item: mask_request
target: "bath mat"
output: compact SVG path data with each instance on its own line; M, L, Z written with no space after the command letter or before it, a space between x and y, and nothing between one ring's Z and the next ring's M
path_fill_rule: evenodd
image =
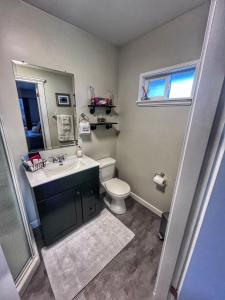
M44 262L51 285L56 300L71 300L121 251L134 237L134 233L129 229L106 209L104 209L96 218L81 227L62 240L50 247L41 249Z

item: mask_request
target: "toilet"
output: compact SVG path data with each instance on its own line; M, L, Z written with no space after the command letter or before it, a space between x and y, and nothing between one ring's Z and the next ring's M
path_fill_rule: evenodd
M130 195L131 189L130 191L130 186L124 181L114 177L115 175L115 166L116 160L112 158L106 158L98 160L100 171L100 181L102 186L106 192L106 196L104 197L104 201L107 207L113 212L117 214L124 214L126 211L125 199Z

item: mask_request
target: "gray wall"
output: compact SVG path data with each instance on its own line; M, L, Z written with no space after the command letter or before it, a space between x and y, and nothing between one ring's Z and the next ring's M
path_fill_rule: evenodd
M0 0L0 54L0 114L2 115L8 137L10 147L14 157L18 174L30 221L36 221L36 216L32 199L24 177L24 172L20 168L20 156L28 151L27 149L23 126L20 114L16 88L11 61L12 59L23 60L32 64L41 66L61 71L66 71L75 75L75 84L77 107L78 114L83 111L87 113L88 93L88 86L91 84L96 87L96 93L105 95L109 89L114 91L116 100L117 80L117 70L118 52L116 48L109 44L75 27L22 2L18 0ZM93 133L90 140L84 142L85 152L95 158L107 156L115 156L116 144L116 136L114 131L108 131L106 136L106 130L100 130L96 133ZM75 148L69 151L75 153Z
M178 165L190 107L185 106L169 107L138 107L136 103L138 95L139 77L140 73L146 72L173 65L199 59L208 15L209 2L183 15L130 43L121 49L119 60L119 82L118 95L120 110L119 121L121 130L117 144L117 163L120 177L129 183L133 192L158 209L162 211L168 210L170 206ZM155 185L152 181L153 176L158 171L164 171L168 179L168 184L164 193L156 189Z

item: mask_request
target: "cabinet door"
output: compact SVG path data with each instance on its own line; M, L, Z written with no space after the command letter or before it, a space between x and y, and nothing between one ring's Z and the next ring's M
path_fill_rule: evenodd
M100 200L99 187L99 182L95 180L91 180L82 185L82 200L83 214L83 218L84 222L88 221L89 220L98 214L101 210L103 205L102 206L102 201Z
M59 193L42 201L37 204L38 206L39 214L41 222L42 230L45 242L47 245L57 240L69 232L73 229L79 226L82 222L82 217L81 198L79 189L70 189L60 193Z

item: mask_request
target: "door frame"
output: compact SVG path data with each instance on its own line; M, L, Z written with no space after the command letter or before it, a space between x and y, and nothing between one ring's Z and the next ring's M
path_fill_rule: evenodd
M197 216L194 220L195 225L195 229L192 235L191 241L189 245L188 253L187 253L185 261L182 272L179 275L179 281L177 285L178 296L180 294L191 260L198 238L204 219L211 197L219 171L224 156L225 148L225 124L221 133L220 131L220 137L218 143L217 148L214 152L215 152L213 164L210 169L211 170L206 186L204 190L204 198L202 201L200 210Z
M8 146L7 140L7 136L4 130L4 125L2 119L0 115L0 132L2 137L5 150L10 172L12 179L16 195L18 202L19 209L21 214L22 220L26 235L31 254L31 256L21 271L15 282L17 290L18 290L19 294L23 293L32 277L36 270L40 262L40 258L38 252L35 240L32 231L31 227L29 225L20 188L17 177L15 168L12 157L12 154Z
M36 94L39 112L40 118L41 126L43 130L42 131L43 139L45 150L49 150L52 149L50 131L48 118L48 114L45 94L44 85L47 81L45 79L41 79L24 76L20 75L16 75L15 78L16 81L21 81L25 82L34 83L36 87Z
M218 158L218 154L223 146L223 141L222 140L225 136L225 81L224 79L223 87L214 122L209 141L199 181L197 190L195 195L193 204L191 210L190 215L185 233L185 240L183 241L181 249L179 255L179 261L175 270L172 282L172 286L177 288L178 294L179 295L188 267L195 244L199 232L200 220L203 220L204 214L204 208L207 203L207 194L209 190L210 186L210 181L212 177L216 163L216 159Z
M159 265L158 272L153 294L153 299L156 300L168 299L170 288L183 239L192 203L195 193L202 165L215 115L225 74L225 26L221 26L224 22L224 15L225 7L224 0L211 0L207 25L200 60L198 76L186 133L177 175L172 201L169 219Z

